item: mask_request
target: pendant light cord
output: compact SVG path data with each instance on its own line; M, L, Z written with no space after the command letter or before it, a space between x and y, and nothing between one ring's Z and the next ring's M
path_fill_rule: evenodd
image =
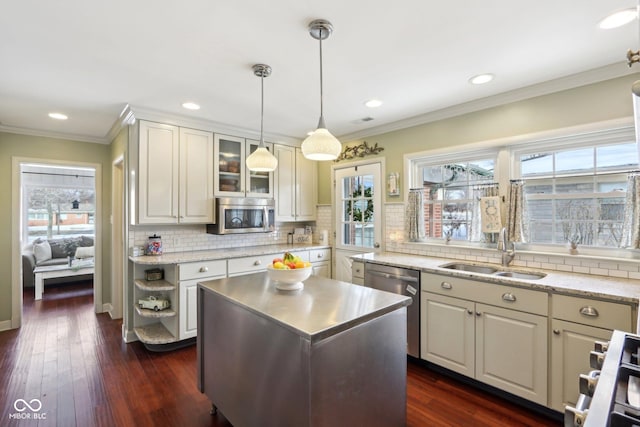
M323 125L324 125L323 109L323 64L322 41L322 28L320 28L319 31L319 39L320 47L319 51L320 55L320 119Z
M264 73L265 72L261 73L261 119L260 138L259 147L264 147L263 129L264 113Z

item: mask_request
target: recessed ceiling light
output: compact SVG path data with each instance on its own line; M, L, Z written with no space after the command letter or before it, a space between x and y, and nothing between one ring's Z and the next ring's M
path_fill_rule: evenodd
M60 120L67 120L68 118L68 116L64 114L60 113L52 112L53 113L49 113L48 116L53 119Z
M192 102L186 102L181 105L186 109L193 110L198 110L200 109L200 105L197 104Z
M375 108L380 106L383 104L382 101L381 101L377 99L373 99L366 101L364 105L370 108Z
M638 13L636 8L630 8L628 9L620 10L611 14L605 18L598 24L599 28L604 29L610 29L617 28L629 23L638 17Z
M469 82L472 84L478 85L487 83L493 80L494 77L493 74L490 74L486 73L488 74L483 74L477 75L469 79Z

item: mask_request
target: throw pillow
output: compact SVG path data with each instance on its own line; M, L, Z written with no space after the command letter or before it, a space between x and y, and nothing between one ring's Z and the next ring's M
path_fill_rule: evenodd
M63 239L56 239L49 242L51 249L52 258L65 258L69 255L66 250L65 245L65 243Z
M47 241L44 241L40 243L34 243L34 248L33 252L36 259L36 263L39 263L48 260L52 258L52 254L51 247Z
M76 250L75 254L75 258L79 259L86 258L90 258L94 257L94 247L92 246L90 247L78 247Z
M80 236L80 241L79 246L85 247L94 246L94 241L93 237L89 236L83 236Z

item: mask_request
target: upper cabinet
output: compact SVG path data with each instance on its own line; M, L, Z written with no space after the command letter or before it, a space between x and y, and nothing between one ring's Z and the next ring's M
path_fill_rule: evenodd
M259 145L259 141L252 140L238 137L216 134L214 138L215 145L214 164L214 186L216 196L231 197L252 197L273 198L273 173L265 172L252 172L246 167L245 160ZM273 145L269 143L264 143L269 151L273 151Z
M317 163L304 157L300 148L275 144L274 153L278 160L278 167L274 173L276 210L276 221L312 221L316 219L317 192Z
M182 128L175 126L144 121L139 121L139 137L137 155L137 186L135 180L132 188L137 189L138 195L132 199L137 202L137 213L131 216L141 224L213 223L213 136L211 132Z

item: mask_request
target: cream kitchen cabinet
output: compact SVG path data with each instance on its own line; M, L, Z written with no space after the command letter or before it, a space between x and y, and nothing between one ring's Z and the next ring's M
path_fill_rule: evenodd
M590 352L594 350L594 342L599 341L608 341L614 329L630 332L635 332L636 307L627 304L601 300L554 294L551 298L552 310L551 331L551 368L550 407L558 411L564 411L564 405L575 406L579 391L579 375L588 373L591 369L589 359Z
M548 293L531 290L427 273L422 273L421 282L422 291L421 302L421 358L542 405L547 405L547 365Z
M227 260L212 260L199 262L183 263L178 265L178 308L178 339L181 340L195 337L197 334L197 284L202 281L223 278L227 276Z
M281 252L268 254L228 259L228 276L231 277L258 272L266 270L268 265L272 264L274 258L283 256ZM309 261L309 250L291 250L290 252L294 255L298 256L305 261Z
M364 285L364 263L360 261L353 260L351 266L352 275L351 278L352 283L359 285Z
M259 145L259 141L238 137L216 134L214 138L215 153L214 158L214 186L216 195L224 197L252 197L273 198L273 172L252 172L246 167L245 160ZM265 143L267 149L273 153L273 144Z
M137 215L131 215L141 224L213 223L213 134L208 132L146 121L139 121L139 139L137 155L137 173L134 178L134 188L137 188Z
M313 273L312 274L328 278L331 278L331 249L316 249L309 251L309 261L311 262L312 266Z
M316 220L317 190L317 163L304 157L300 148L275 144L274 153L278 160L278 167L274 173L274 190L276 205L275 213L276 221L311 221Z

